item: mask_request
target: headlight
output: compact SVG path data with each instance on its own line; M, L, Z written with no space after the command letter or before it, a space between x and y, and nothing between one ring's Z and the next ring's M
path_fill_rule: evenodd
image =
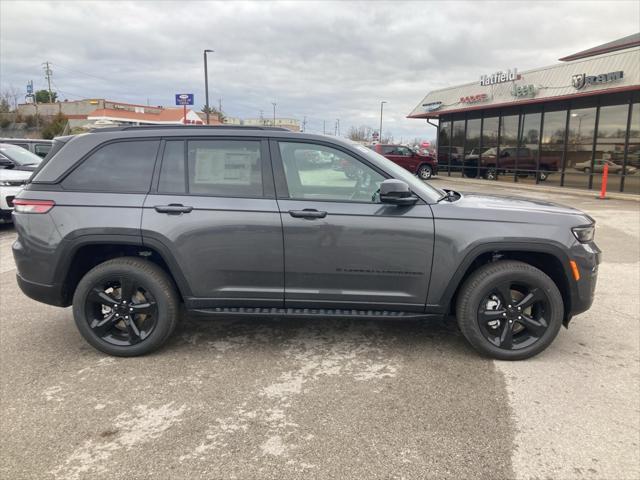
M10 186L10 183L7 181L0 181L0 186Z
M595 225L586 226L576 227L572 228L572 231L577 240L582 243L588 243L593 241L595 233Z

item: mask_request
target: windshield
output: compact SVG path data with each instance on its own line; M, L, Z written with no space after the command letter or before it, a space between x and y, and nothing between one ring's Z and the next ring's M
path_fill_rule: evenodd
M2 145L0 148L0 153L1 153L19 165L23 166L30 165L36 165L41 162L42 158L36 155L21 147L16 146L12 145Z
M407 183L414 192L419 193L423 193L430 201L436 201L443 196L445 192L429 184L425 183L409 172L376 152L369 149L359 144L353 143L356 149L364 156L370 159L375 163L380 163L384 164L384 168L396 178Z

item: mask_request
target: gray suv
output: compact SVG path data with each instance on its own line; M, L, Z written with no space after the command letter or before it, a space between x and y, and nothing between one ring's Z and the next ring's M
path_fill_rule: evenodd
M14 202L14 219L18 236L13 248L19 285L26 295L41 302L64 307L71 305L78 330L91 345L111 355L137 356L158 349L171 335L182 311L224 317L238 316L397 319L423 319L454 314L464 336L481 354L508 360L524 359L541 352L554 340L562 324L591 307L601 253L594 242L594 220L578 210L538 201L444 191L434 188L368 148L339 139L269 128L173 126L104 128L89 134L56 138L52 151ZM355 175L333 167L336 161ZM313 158L331 158L332 162L312 162Z

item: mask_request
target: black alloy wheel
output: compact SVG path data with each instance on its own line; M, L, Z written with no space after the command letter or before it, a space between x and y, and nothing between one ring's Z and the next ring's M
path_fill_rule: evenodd
M456 315L458 324L464 336L475 349L489 357L505 360L519 360L531 357L546 349L556 337L562 324L564 313L564 305L562 295L553 280L541 270L524 262L512 260L500 260L482 266L473 272L462 286L458 294L456 304Z
M152 294L132 279L124 275L119 278L98 283L92 289L86 300L85 307L85 314L90 327L98 337L109 344L121 346L131 346L145 340L152 332L156 325L158 316L158 306Z
M95 348L110 355L123 356L136 356L145 354L157 349L168 339L175 328L179 317L179 300L173 281L163 269L150 261L134 257L121 257L101 263L85 274L76 287L73 298L73 310L75 323L83 337Z
M497 347L509 350L517 350L531 345L540 339L550 325L545 317L549 310L549 302L545 293L541 288L517 282L507 281L497 286L482 300L478 309L478 325L485 338Z

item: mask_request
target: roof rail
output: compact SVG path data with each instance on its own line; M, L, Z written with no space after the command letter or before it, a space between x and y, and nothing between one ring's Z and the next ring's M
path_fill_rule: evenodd
M208 129L241 130L256 130L279 131L286 131L291 132L291 130L282 127L262 126L229 125L192 125L177 124L173 125L154 125L132 126L119 126L109 127L93 128L89 131L90 133L99 132L113 132L118 131L141 130L183 129Z

